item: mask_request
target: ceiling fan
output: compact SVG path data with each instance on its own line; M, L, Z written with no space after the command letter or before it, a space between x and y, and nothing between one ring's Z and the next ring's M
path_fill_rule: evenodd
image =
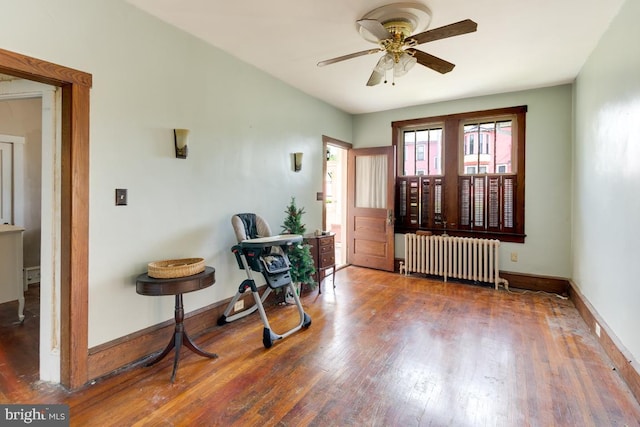
M382 52L386 52L378 61L368 81L366 86L374 86L386 80L386 71L393 71L393 78L403 76L417 63L443 74L451 71L456 65L417 49L415 47L424 43L469 33L476 31L478 25L473 21L468 19L441 27L412 34L427 27L430 21L431 13L425 5L409 3L395 3L375 9L356 22L359 32L366 40L377 43L379 47L358 52L322 61L316 64L320 67L362 56Z

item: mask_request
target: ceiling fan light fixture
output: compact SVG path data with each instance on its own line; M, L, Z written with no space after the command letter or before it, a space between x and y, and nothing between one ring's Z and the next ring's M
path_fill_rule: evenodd
M395 65L394 57L390 53L386 53L385 55L380 58L375 67L375 71L380 72L378 73L383 73L386 71L393 69Z
M413 56L406 53L403 53L393 67L394 77L399 77L403 76L417 63L417 59Z

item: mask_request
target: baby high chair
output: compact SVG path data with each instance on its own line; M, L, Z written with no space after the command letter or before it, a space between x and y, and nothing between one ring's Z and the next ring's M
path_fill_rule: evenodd
M290 264L287 254L287 247L302 242L302 236L289 234L272 236L270 228L266 221L258 215L251 213L241 213L233 216L231 221L238 243L231 248L240 269L245 270L247 277L240 285L237 292L232 299L217 323L222 325L244 317L258 310L264 326L263 333L263 344L265 348L270 348L275 340L283 339L304 327L308 327L311 323L311 319L304 311L298 295L293 286L289 272ZM263 303L271 291L278 288L291 292L300 317L299 325L282 334L273 333L264 309ZM236 303L247 289L251 289L255 302L253 306L229 316ZM266 280L267 288L260 297L252 272L261 273Z

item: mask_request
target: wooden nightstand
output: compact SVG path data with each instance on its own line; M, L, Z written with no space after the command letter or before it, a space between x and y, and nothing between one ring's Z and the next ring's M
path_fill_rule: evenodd
M325 235L317 236L314 234L309 234L304 236L304 243L311 246L310 250L314 261L314 265L316 272L314 275L314 280L318 283L319 293L321 293L321 285L324 278L335 273L335 248L334 233L329 233ZM333 284L335 288L335 276L333 276ZM331 272L327 274L327 270L331 270Z

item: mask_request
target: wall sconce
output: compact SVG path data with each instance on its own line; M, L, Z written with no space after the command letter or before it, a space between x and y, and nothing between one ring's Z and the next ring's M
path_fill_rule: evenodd
M187 158L188 149L187 145L188 141L189 129L174 129L174 138L176 158L180 158L185 159Z
M295 152L294 154L293 152L294 160L294 170L295 172L299 172L302 168L302 163L303 153L301 152Z

